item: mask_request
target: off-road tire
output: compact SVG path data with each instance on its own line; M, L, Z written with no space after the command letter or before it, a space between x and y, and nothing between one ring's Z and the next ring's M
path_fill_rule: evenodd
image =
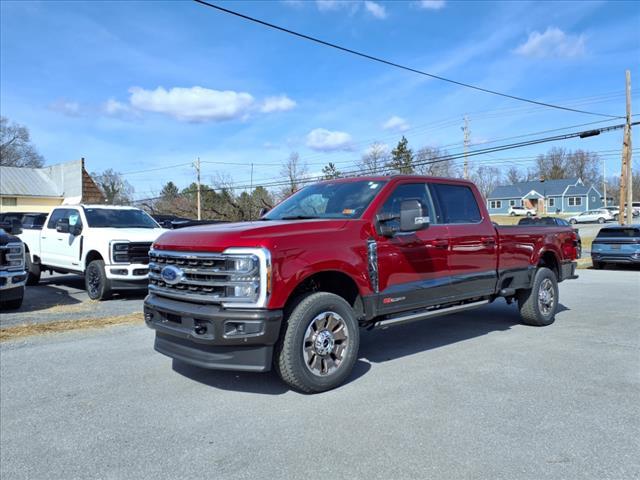
M85 286L88 296L93 300L106 300L110 298L112 293L110 281L106 276L103 260L93 260L87 267L84 275L85 281Z
M343 298L331 293L319 292L310 294L299 299L285 316L282 332L274 353L274 366L281 379L294 389L306 393L317 393L332 389L342 384L349 376L357 359L359 344L359 327L354 310ZM343 359L334 372L323 376L314 375L305 363L303 351L305 343L305 334L315 318L325 312L335 312L340 316L348 331L347 346L345 350Z
M539 267L535 274L532 289L523 290L518 293L518 304L521 317L523 323L532 326L547 326L554 322L559 300L559 293L556 275L553 271L545 267ZM540 291L543 285L550 285L553 292L553 305L549 312L545 313L541 305L540 296ZM550 281L547 284L546 280Z
M22 290L22 294L19 298L6 301L1 301L0 304L0 309L5 310L15 310L20 308L23 302L24 291L24 287Z
M38 284L40 280L41 274L41 269L39 264L32 263L31 259L31 255L29 252L25 252L25 264L27 275L26 285L30 286L34 286Z

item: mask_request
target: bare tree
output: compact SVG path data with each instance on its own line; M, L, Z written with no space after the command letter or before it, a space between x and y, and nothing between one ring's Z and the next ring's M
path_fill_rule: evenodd
M472 171L471 175L471 179L476 185L485 198L499 185L501 184L501 176L500 171L497 167L489 166L481 166Z
M600 157L597 153L581 150L577 150L567 155L567 168L568 176L579 178L587 185L593 185L597 184L600 177Z
M567 178L567 163L568 163L566 149L554 147L545 154L539 155L536 160L537 166L537 176L547 180Z
M523 181L523 178L518 168L514 166L511 166L508 170L506 175L507 183L510 184L514 184Z
M361 170L364 175L374 175L383 174L385 165L388 160L388 154L386 145L375 141L369 148L367 152L362 156L360 161L356 164L359 170Z
M9 120L5 116L0 116L0 166L27 167L42 167L44 163L44 159L37 151L35 147L31 142L29 130L25 126L14 123L9 124Z
M102 174L92 173L92 177L105 196L107 205L108 204L118 205L131 203L134 189L122 176L122 174L111 169L107 169Z
M283 197L289 196L300 188L300 182L307 176L308 172L307 165L301 162L298 152L292 152L286 162L281 169L280 173L284 178L287 183L286 187L283 188L281 193Z
M453 177L457 175L457 170L453 161L444 159L448 154L448 152L435 147L423 147L417 151L414 157L415 172L422 175L442 177Z

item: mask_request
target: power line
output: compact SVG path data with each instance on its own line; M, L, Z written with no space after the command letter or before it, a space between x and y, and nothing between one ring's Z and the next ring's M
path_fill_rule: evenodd
M566 134L540 138L516 143L501 145L484 149L472 150L467 152L467 156L474 156L481 155L545 143L575 138L585 138L620 129L624 127L624 124L619 124L586 131L573 132ZM464 158L464 154L454 154L433 158L426 161L413 163L413 167L428 165ZM268 183L255 183L256 187L277 187L289 185L288 180ZM312 183L325 179L321 176L316 176L299 180L297 184L305 184ZM360 169L341 173L345 177L361 175L368 172L364 170ZM245 190L250 187L247 185L239 186L223 186L222 188L228 191L239 190ZM155 197L153 198L143 199L136 201L138 202L155 200L162 197ZM632 126L640 124L640 122L632 122Z
M622 116L618 116L593 112L571 108L529 99L492 90L429 73L421 70L403 65L333 43L283 27L213 4L203 0L193 0L197 3L260 25L280 31L313 42L348 53L376 62L435 79L478 91L536 105L577 113L613 118L623 118Z

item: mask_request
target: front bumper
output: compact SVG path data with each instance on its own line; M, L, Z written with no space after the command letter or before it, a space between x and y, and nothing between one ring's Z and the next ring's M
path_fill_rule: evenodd
M27 271L0 271L0 291L8 290L16 288L25 286L27 278Z
M270 370L274 345L279 338L282 315L282 310L248 309L225 309L219 306L183 302L151 294L144 299L144 315L146 324L156 331L155 350L172 358L204 368L215 369L263 372Z
M120 281L124 284L132 282L139 282L144 283L148 281L149 266L146 264L122 264L114 263L109 265L105 265L105 273L107 278L115 282Z

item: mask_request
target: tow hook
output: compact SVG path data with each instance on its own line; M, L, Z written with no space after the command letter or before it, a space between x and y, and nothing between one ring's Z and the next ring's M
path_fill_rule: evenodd
M207 329L204 325L198 324L194 326L194 330L195 334L200 335L202 335L206 333Z

